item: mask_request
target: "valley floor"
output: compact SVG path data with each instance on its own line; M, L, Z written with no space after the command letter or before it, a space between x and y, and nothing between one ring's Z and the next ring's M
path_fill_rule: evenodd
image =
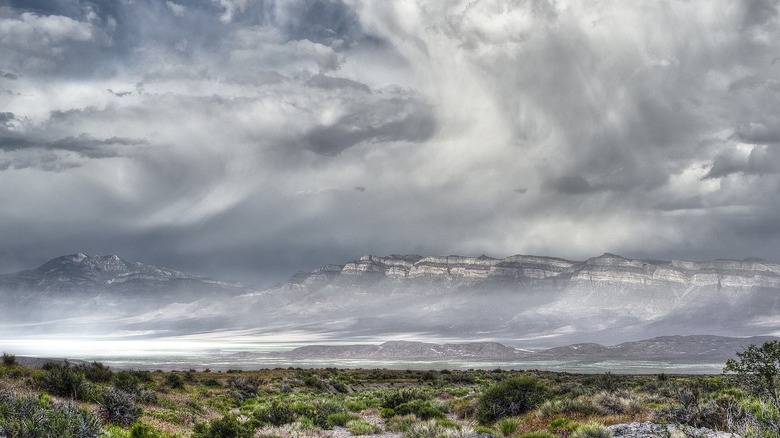
M510 437L561 438L598 436L633 437L678 436L729 437L732 432L744 437L776 437L766 421L777 416L768 403L741 386L735 375L677 375L577 374L523 370L463 370L317 369L283 368L256 370L199 370L179 371L113 370L100 363L50 363L37 367L19 365L10 354L0 367L0 436L11 438L28 436L18 430L61 428L47 436L122 438L153 437L336 437L367 436L407 438L438 437ZM660 424L683 424L662 430Z

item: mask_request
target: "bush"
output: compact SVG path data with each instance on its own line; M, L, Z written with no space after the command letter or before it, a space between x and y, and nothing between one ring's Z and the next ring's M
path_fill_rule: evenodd
M286 404L275 400L270 403L266 403L256 407L253 413L254 418L263 424L269 424L275 426L279 426L291 423L295 420L295 412Z
M597 406L602 413L607 415L614 414L621 414L636 413L640 411L641 407L639 400L631 393L626 391L615 391L611 392L600 392L594 395L592 399L594 404Z
M142 413L142 409L136 405L134 395L113 387L105 391L100 398L99 402L100 408L100 412L106 422L124 426L128 426L137 420Z
M597 423L588 423L579 427L571 436L571 438L612 438L612 432L606 428L602 425Z
M47 371L40 379L40 386L50 392L57 396L66 397L76 400L82 400L87 399L90 394L90 389L87 385L85 377L79 367L72 366L69 362L65 361L64 363L48 363L43 367Z
M362 418L358 418L350 421L346 423L346 427L350 434L355 435L372 435L377 434L381 432L381 428L374 424L368 422Z
M80 368L84 375L86 379L92 382L97 383L101 383L110 382L113 376L113 373L110 368L99 362L92 362L91 364L81 365Z
M172 436L168 434L158 430L152 426L141 422L137 422L132 425L129 432L130 434L129 438L168 438Z
M357 419L358 417L354 415L350 414L346 412L334 412L336 413L329 414L326 421L329 429L337 426L344 427L350 421Z
M508 437L514 434L519 429L521 422L516 418L502 418L496 422L495 427L498 432L504 437Z
M569 436L573 431L577 429L580 425L579 423L573 422L568 418L563 417L559 417L551 421L548 425L548 430L558 435L565 436Z
M416 388L402 388L385 395L381 402L381 407L394 409L400 405L411 402L415 400L426 400L428 397L420 390Z
M594 415L602 411L595 405L592 400L584 396L573 399L565 399L547 400L541 403L538 407L538 415L542 418L546 418L561 415L567 415L580 414L584 416Z
M239 422L235 416L231 415L227 415L219 419L212 420L208 424L202 423L196 424L193 430L192 438L252 438L254 434L253 428L248 424Z
M48 397L30 394L21 396L5 394L0 396L0 428L6 436L11 438L62 437L87 438L98 438L102 425L100 419L89 412L71 404L59 405L53 403Z
M129 371L120 371L113 374L112 382L115 387L125 392L131 393L135 393L139 392L139 380L138 376L134 373Z
M184 387L184 380L178 373L172 372L165 375L165 385L171 388L175 389L179 389Z
M3 365L8 367L12 366L17 365L16 355L4 352L2 354L2 363Z
M424 422L417 422L411 425L409 429L403 433L404 438L428 438L432 437L445 436L447 430L432 420L429 420Z
M421 419L426 420L436 418L442 418L445 416L443 412L435 407L427 400L414 400L397 406L394 411L396 415L407 415L412 414Z
M551 433L547 432L530 432L519 435L518 438L558 438L557 436Z
M476 419L483 424L491 423L501 418L519 415L531 410L545 398L547 392L545 387L534 378L522 376L505 380L494 385L485 390L480 398L477 406Z
M238 378L232 377L227 381L227 385L231 388L231 395L238 400L241 401L257 397L259 391L260 381L254 378Z

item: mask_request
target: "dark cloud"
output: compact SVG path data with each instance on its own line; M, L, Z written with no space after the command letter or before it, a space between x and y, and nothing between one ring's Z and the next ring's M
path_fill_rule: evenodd
M756 175L776 174L780 173L780 149L776 146L754 146L748 154L736 151L732 151L718 155L714 160L709 172L704 179L713 179L725 177L733 174Z
M389 142L398 141L421 142L430 138L436 132L436 123L431 106L417 100L393 98L379 101L373 104L367 105L360 104L353 107L350 113L342 117L333 124L313 128L305 136L306 148L318 154L332 156L363 142Z
M10 80L14 80L18 79L18 76L12 73L0 70L0 78L8 79Z
M371 90L367 85L350 79L333 77L322 74L316 74L305 83L309 86L330 90L345 89L349 89L370 94Z
M564 175L566 176L559 177L549 181L548 184L552 189L564 194L575 195L591 193L599 190L593 187L583 176L577 175Z
M356 12L340 0L292 0L276 4L283 10L282 14L278 14L276 18L281 18L281 26L285 31L290 39L297 40L305 39L317 43L329 45L349 45L363 38L363 30Z
M763 121L746 123L742 124L737 127L735 135L742 142L754 144L759 144L780 143L780 119L773 119L769 117L765 117Z

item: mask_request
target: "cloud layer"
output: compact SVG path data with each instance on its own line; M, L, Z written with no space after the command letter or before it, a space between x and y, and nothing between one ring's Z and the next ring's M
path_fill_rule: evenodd
M616 0L589 2L526 0L356 2L351 0L263 1L228 0L12 1L0 8L0 122L0 265L6 271L29 267L66 252L110 253L206 274L262 283L281 280L294 271L371 253L547 254L579 259L609 251L635 257L710 259L757 256L780 262L780 51L780 12L776 1L671 1L639 6Z

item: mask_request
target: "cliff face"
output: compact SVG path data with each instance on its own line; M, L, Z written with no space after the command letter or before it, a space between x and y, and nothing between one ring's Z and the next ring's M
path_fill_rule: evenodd
M606 254L581 262L577 262L556 258L517 255L501 259L487 257L437 256L424 257L415 255L402 256L394 255L383 257L367 255L343 265L329 265L309 273L298 274L291 282L313 286L341 278L386 279L409 281L422 279L464 285L474 285L485 281L522 283L532 285L551 285L580 288L624 286L669 289L680 289L710 287L739 289L750 288L780 288L780 266L757 259L735 260L721 260L702 262L678 261L647 261L624 258L613 254Z

